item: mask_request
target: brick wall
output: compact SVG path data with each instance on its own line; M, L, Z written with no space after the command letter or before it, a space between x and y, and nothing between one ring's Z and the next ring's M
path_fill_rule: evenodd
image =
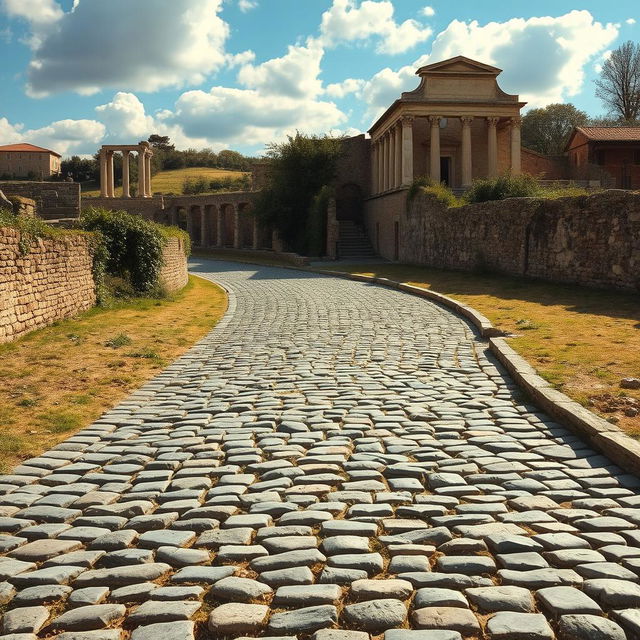
M28 254L22 255L19 247L20 233L12 228L0 228L0 343L9 342L35 329L40 328L88 309L95 305L95 288L92 273L92 258L87 235L73 233L39 240L33 243Z
M183 240L178 238L170 238L164 250L164 265L161 271L160 278L160 282L163 288L169 293L178 291L184 287L188 281L187 260Z
M58 182L44 182L16 181L14 182L0 182L0 188L6 196L20 196L30 198L36 201L38 215L46 219L53 219L69 217L78 217L80 213L80 185L76 183Z
M570 197L553 200L522 198L476 204L448 210L430 195L420 194L412 202L407 213L403 213L400 203L396 203L392 215L400 218L400 261L437 267L464 270L486 269L509 274L584 285L632 290L640 290L640 194L611 190L589 196ZM386 242L382 255L392 259Z
M522 171L537 177L549 180L561 180L569 178L569 171L567 157L563 156L547 156L523 147L521 153Z

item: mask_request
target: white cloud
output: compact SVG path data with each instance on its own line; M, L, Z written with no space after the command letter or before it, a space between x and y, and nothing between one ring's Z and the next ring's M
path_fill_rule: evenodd
M118 92L109 103L98 106L95 110L99 118L106 126L107 135L112 138L120 138L121 143L129 143L133 140L145 139L155 130L155 123L153 117L146 114L144 105L137 96L131 93Z
M63 16L63 12L59 4L54 0L3 0L2 6L7 14L11 17L24 19L32 24L39 25L49 24L57 21Z
M225 42L229 34L229 26L218 16L223 0L110 0L106 2L91 0L80 0L72 11L60 14L48 12L50 19L44 32L31 11L23 16L30 20L37 43L28 71L28 90L32 96L42 96L53 92L74 91L86 95L110 87L143 91L154 91L164 87L198 84L225 63ZM27 0L36 4L52 4L53 0ZM24 0L3 0L17 5Z
M399 25L394 18L394 6L390 0L365 0L358 6L355 0L333 0L332 6L322 14L321 31L321 40L327 46L335 46L342 42L367 41L374 37L378 38L376 49L377 53L392 54L402 53L428 39L433 30L410 18Z
M402 92L417 88L417 79L414 75L415 70L424 64L462 55L496 66L504 70L499 79L501 87L508 92L517 93L532 106L542 106L555 102L561 102L579 92L583 86L585 66L601 55L606 56L605 48L617 38L618 30L617 25L597 23L588 11L573 11L558 17L537 17L526 19L515 18L502 23L496 22L480 25L476 20L468 23L454 20L435 38L431 53L396 71L389 68L383 69L366 82L361 93L363 100L368 107L367 115L376 119Z
M325 90L325 94L331 97L338 98L342 98L349 94L358 93L361 91L365 84L364 80L351 78L350 78L338 83L333 83L326 86Z
M627 25L632 25L636 24L636 19L632 18L629 18L625 21Z
M243 12L247 12L257 7L258 5L257 1L255 0L239 0L238 5L239 9Z
M85 119L77 120L66 119L54 122L42 128L26 130L22 124L13 125L5 118L0 118L0 140L3 145L18 142L25 142L51 149L63 155L74 153L88 153L92 151L97 143L105 136L105 126L98 121Z
M425 6L421 11L420 13L426 17L433 17L435 14L435 9L431 6Z
M319 40L309 39L306 45L289 46L287 54L279 58L274 58L258 65L247 64L242 66L238 74L238 80L243 86L256 90L265 95L278 95L297 98L317 96L322 90L322 84L318 77L320 73L320 65L324 52Z

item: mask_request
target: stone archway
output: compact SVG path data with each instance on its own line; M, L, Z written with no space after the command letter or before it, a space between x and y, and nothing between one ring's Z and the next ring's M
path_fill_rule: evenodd
M222 241L221 246L226 247L234 247L235 229L235 208L233 204L227 204L229 203L221 205L222 227Z
M191 239L194 246L202 246L202 207L199 205L191 205L189 212L189 224L188 226Z

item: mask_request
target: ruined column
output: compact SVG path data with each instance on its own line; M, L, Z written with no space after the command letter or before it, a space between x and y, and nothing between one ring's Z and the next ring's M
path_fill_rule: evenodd
M114 198L114 164L113 159L114 151L107 151L106 157L107 161L107 167L106 171L107 175L107 198Z
M146 196L146 191L145 180L146 176L145 163L145 154L144 147L140 146L138 150L138 184L137 197L142 198Z
M511 124L511 171L512 175L521 175L521 126L522 120L520 116L511 118L510 122Z
M398 123L396 123L393 128L395 143L395 150L394 167L395 171L394 180L395 187L398 188L402 185L402 137L401 130Z
M107 177L107 173L106 150L101 147L99 156L100 170L100 187L101 197L106 198L108 197Z
M487 127L487 133L488 137L487 139L488 161L488 178L495 178L497 175L497 124L500 118L496 117L486 117Z
M430 128L430 177L435 183L439 184L441 180L440 165L440 124L441 118L438 116L429 116Z
M122 150L122 185L123 191L122 198L130 198L130 175L129 158L130 152L127 150Z
M145 152L145 183L146 191L145 193L146 197L152 197L151 178L151 154Z
M216 247L220 248L223 247L223 231L224 213L223 206L225 205L221 205L216 208L217 210L217 230Z
M412 130L413 116L403 116L401 121L402 123L402 186L409 186L413 181L413 134Z
M473 121L473 117L461 117L462 131L462 180L461 178L462 187L466 188L472 185L472 154L471 131L471 125Z
M238 206L234 204L233 207L233 212L234 234L233 247L236 249L240 248L241 244L240 230L240 214Z

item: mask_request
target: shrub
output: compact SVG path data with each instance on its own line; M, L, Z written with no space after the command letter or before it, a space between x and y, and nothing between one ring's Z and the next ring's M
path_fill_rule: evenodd
M158 293L160 271L163 265L163 249L169 237L178 236L184 240L186 253L191 249L186 232L177 229L170 229L144 219L140 216L121 211L111 211L103 209L90 208L84 211L80 219L80 225L83 230L98 232L101 234L105 251L105 270L108 275L126 279L130 282L136 293Z
M468 203L475 203L484 202L492 200L501 200L512 197L534 197L542 195L542 191L536 180L533 176L526 174L514 176L509 173L506 173L496 178L491 178L475 180L470 188L465 192L464 198Z
M431 178L423 176L415 179L409 189L407 200L407 208L413 199L420 193L427 193L435 196L437 200L447 207L458 207L465 203L453 193L451 189L442 183L435 183Z

